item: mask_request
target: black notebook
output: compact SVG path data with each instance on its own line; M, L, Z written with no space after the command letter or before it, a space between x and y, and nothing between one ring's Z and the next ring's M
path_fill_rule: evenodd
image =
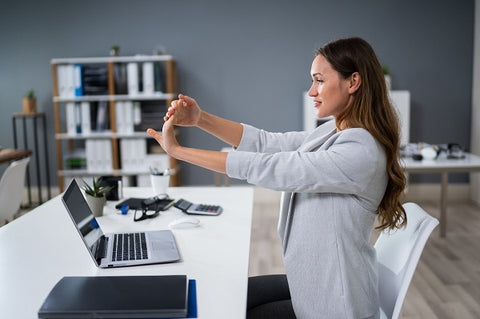
M188 281L186 275L169 275L167 276L120 276L98 277L63 277L53 288L38 312L39 318L159 318L187 318L188 302Z

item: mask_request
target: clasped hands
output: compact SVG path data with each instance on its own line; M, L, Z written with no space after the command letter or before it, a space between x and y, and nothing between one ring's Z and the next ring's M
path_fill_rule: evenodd
M181 147L176 138L174 130L174 126L197 126L200 117L201 111L197 103L194 99L179 93L178 100L171 101L171 104L167 111L166 115L164 117L164 123L161 136L156 130L151 128L147 129L147 133L158 142L165 151L165 152L171 156L176 157L176 151Z

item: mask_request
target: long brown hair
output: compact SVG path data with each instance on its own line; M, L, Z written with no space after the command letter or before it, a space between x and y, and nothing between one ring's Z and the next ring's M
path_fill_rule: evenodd
M382 144L386 153L388 180L386 190L378 209L378 215L380 223L378 230L399 228L406 224L406 215L400 199L403 193L406 183L406 178L399 163L399 151L400 145L398 117L389 99L382 68L372 47L364 40L360 38L348 38L331 42L316 51L316 55L322 55L345 80L355 72L360 73L361 85L354 95L353 103L346 108L336 118L337 127L364 128L378 141Z

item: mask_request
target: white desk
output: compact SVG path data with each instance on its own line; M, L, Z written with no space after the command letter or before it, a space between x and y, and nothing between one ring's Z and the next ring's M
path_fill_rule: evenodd
M56 282L64 276L159 275L184 274L197 281L198 318L245 318L251 221L253 202L253 189L249 187L230 187L226 188L204 187L180 187L169 189L169 195L176 199L182 197L193 202L209 203L223 205L224 211L220 216L199 216L202 225L198 228L173 230L183 261L176 263L119 268L115 269L100 269L96 267L66 212L59 196L45 203L27 214L0 228L0 318L37 318L37 312L49 292ZM165 229L170 221L185 215L176 208L171 208L155 218L133 223L132 211L126 216L117 214L111 202L105 209L105 215L98 220L104 232ZM126 188L124 192L126 197L147 197L151 195L151 188Z
M472 154L467 153L464 159L449 159L442 153L436 160L428 160L416 161L411 158L402 158L404 169L407 173L440 173L441 175L440 213L440 237L446 237L447 217L447 198L448 176L449 173L455 173L480 171L480 157Z

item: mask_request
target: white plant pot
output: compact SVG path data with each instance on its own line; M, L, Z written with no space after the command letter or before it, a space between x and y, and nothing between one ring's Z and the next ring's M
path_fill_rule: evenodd
M391 82L392 80L390 75L384 75L385 77L385 79L387 90L391 90L392 88L392 82Z
M106 202L106 198L105 196L101 197L94 197L90 195L86 194L85 195L87 203L95 217L99 217L103 216L103 210Z

